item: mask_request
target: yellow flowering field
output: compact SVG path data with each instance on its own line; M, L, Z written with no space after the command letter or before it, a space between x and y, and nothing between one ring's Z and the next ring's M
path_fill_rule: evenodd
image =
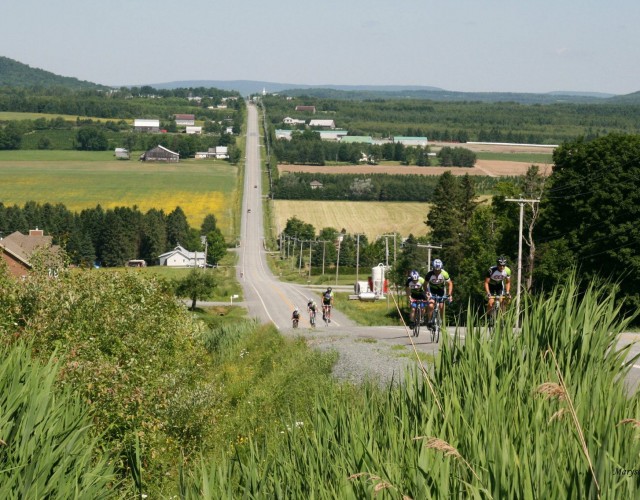
M199 227L206 215L211 213L215 215L224 234L229 236L233 235L233 210L235 198L237 167L218 162L189 160L170 165L133 161L121 161L104 158L104 153L95 153L103 157L97 160L86 160L86 154L79 156L69 155L69 159L60 158L60 152L56 152L51 161L44 160L40 152L38 160L28 159L23 161L15 153L4 155L0 153L0 200L6 205L22 205L28 201L57 204L61 203L74 212L100 204L105 209L120 206L137 206L143 213L152 208L161 209L168 213L180 205L192 227Z

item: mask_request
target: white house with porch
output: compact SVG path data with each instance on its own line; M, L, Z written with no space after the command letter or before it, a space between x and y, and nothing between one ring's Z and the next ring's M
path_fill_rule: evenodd
M178 244L174 249L159 256L159 266L176 267L205 267L206 263L206 257L205 252L192 252L185 249L185 248Z

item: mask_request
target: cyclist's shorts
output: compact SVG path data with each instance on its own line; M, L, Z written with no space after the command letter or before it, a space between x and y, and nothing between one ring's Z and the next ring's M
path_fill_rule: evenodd
M443 288L441 289L434 289L430 290L431 295L433 296L437 296L441 297L445 295L445 289Z
M506 292L504 292L504 288L502 284L495 285L489 284L489 291L491 295L501 295Z
M410 296L412 300L427 300L426 291L422 290L423 291L416 292L411 294Z

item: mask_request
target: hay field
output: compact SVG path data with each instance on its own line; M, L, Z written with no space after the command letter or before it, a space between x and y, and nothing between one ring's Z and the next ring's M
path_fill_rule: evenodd
M427 216L430 205L426 203L412 202L365 202L331 201L279 200L274 200L274 214L277 232L280 232L286 225L288 219L295 216L306 223L312 224L317 232L325 227L333 227L339 231L344 228L349 234L364 233L371 240L382 234L397 232L406 238L411 232L415 236L426 235L427 227L423 222Z
M100 204L104 209L119 206L137 206L143 213L151 208L162 209L167 213L179 206L183 209L192 227L199 227L206 214L213 213L217 218L221 229L226 236L233 235L233 219L232 212L235 196L237 168L229 165L214 165L210 162L189 160L175 164L165 165L133 161L101 160L95 161L77 160L71 154L66 161L59 158L49 161L20 161L0 155L0 200L6 205L22 205L28 201L56 204L61 203L74 212Z

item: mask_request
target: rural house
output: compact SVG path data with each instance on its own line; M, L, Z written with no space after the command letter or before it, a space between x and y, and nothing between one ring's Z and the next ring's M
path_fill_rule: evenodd
M315 106L299 105L297 107L296 105L295 111L304 112L309 112L314 114L316 113L316 109Z
M306 123L305 120L295 119L290 117L286 117L283 119L283 123L289 125L303 125Z
M174 249L159 256L159 266L178 267L205 267L206 263L206 259L205 252L192 252L187 250L178 244Z
M320 182L316 180L314 180L310 182L310 186L312 190L318 189L322 189L323 188L323 184Z
M139 132L145 132L158 133L160 129L160 119L134 119L134 131Z
M179 153L174 152L160 145L159 145L142 154L139 159L141 161L150 161L173 162L179 162Z
M191 126L195 125L195 115L191 114L175 114L174 116L176 125L179 126Z
M11 274L16 277L21 277L26 276L28 272L33 266L33 259L37 253L44 251L50 253L53 257L60 252L60 246L52 244L52 236L44 236L44 231L36 229L30 230L28 236L17 231L0 240L0 251L2 258L6 263ZM56 265L53 258L44 264L50 264L52 271Z
M334 120L320 119L314 119L309 121L309 127L317 127L327 129L335 129L336 127Z
M209 156L209 157L213 157L217 159L224 159L229 158L228 150L228 146L217 146L214 148L209 148L208 152Z
M198 135L202 134L202 126L186 126L186 131L185 129L186 134L194 134Z

